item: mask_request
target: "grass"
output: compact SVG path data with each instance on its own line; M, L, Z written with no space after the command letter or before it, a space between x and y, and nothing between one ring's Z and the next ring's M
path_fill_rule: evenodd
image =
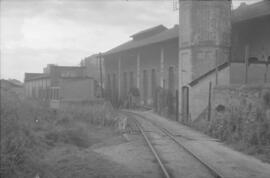
M211 136L219 139L224 142L228 145L237 150L242 152L256 157L263 161L270 163L270 118L268 118L264 108L259 107L255 107L251 108L242 105L237 107L232 106L228 107L224 111L220 112L215 111L213 117L214 118L211 122L207 120L207 114L202 115L199 119L193 122L191 126ZM267 102L268 100L268 96L265 96ZM268 107L270 105L264 105Z
M76 105L70 105L58 112L55 112L42 103L32 100L26 100L22 101L13 93L7 90L1 90L1 164L0 177L6 178L29 177L34 177L37 172L42 173L42 178L49 177L47 178L60 177L55 175L58 171L51 166L49 162L44 161L44 159L50 150L57 149L62 146L67 147L72 146L79 149L85 149L96 143L100 142L106 137L114 136L114 127L117 121L115 117L118 113L112 109L109 104L105 103L93 104L89 105L87 103L80 107L76 107Z

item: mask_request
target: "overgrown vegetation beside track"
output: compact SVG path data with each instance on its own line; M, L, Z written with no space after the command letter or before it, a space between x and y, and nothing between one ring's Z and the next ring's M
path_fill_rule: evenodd
M254 156L266 162L270 163L270 101L270 91L263 93L260 99L260 104L255 105L247 104L234 105L223 107L225 106L219 106L214 109L212 118L211 122L207 120L207 111L198 119L194 122L190 124L197 129L213 137L217 138L226 143L237 150Z
M69 106L57 112L50 109L45 105L36 101L30 100L21 101L15 94L8 90L1 89L1 168L0 177L7 178L23 177L31 178L38 174L43 178L66 177L72 176L70 172L63 173L60 169L64 169L62 164L66 164L65 161L60 163L58 162L52 163L45 159L50 151L56 149L63 147L66 149L71 148L85 149L94 144L118 134L114 128L118 121L117 112L107 103L92 104L86 103L81 107ZM90 166L86 163L91 171L88 176L100 174L95 171L95 166L99 160L105 168L101 169L101 173L106 172L106 160L91 152L92 157L97 161ZM69 170L68 166L64 165L65 169ZM78 174L85 174L81 171L78 171ZM108 163L111 168L113 163ZM69 164L75 164L73 161ZM56 168L61 165L58 169Z

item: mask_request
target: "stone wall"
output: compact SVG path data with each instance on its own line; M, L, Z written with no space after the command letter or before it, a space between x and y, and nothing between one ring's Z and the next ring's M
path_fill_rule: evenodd
M270 95L270 86L269 84L267 85L251 85L247 86L243 85L218 86L214 88L213 95L213 105L214 113L218 112L218 109L221 105L225 107L225 109L236 108L243 109L250 113L254 112L256 109L260 109L266 112L266 111L270 112L270 103L269 99Z
M212 113L212 118L210 122L209 133L214 136L222 140L225 140L233 143L240 141L248 145L269 145L270 143L270 85L255 85L251 86L237 85L233 85L229 86L221 86L215 87L213 92Z

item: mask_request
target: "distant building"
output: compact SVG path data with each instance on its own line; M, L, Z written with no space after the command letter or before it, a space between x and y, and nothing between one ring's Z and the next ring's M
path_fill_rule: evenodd
M103 79L105 74L103 59L102 54L94 54L90 56L85 58L80 62L80 66L85 67L85 72L86 76L91 77L93 77L98 83L100 87L101 84L101 72L102 74ZM104 88L104 83L103 86Z
M59 66L50 64L44 68L44 73L25 73L25 92L27 97L37 99L44 101L48 101L52 107L58 107L60 102L71 101L82 101L91 100L96 98L95 89L96 91L96 83L94 79L86 75L85 67L77 66Z
M0 85L1 89L6 90L10 90L8 91L14 92L14 93L18 98L23 99L25 97L24 92L24 90L23 83L17 80L13 79L5 80L6 79L1 79L0 81Z
M270 71L267 72L268 65L270 60L270 1L263 1L250 5L242 6L235 10L231 11L231 2L227 0L213 1L205 1L196 0L192 1L180 1L180 26L175 26L169 29L161 25L142 31L132 36L131 40L112 49L104 53L105 79L105 89L110 92L113 97L121 100L127 98L128 93L132 87L136 87L140 92L140 101L142 105L152 106L154 99L154 92L157 86L170 91L176 98L175 94L176 88L179 92L179 98L175 99L179 101L179 111L182 119L187 120L189 119L194 120L207 108L207 104L209 93L209 84L215 85L238 84L243 83L252 84L257 84L270 83ZM245 61L253 62L248 65Z

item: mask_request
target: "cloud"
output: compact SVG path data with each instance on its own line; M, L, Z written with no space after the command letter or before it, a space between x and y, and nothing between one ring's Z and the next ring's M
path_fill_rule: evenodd
M24 72L42 72L42 68L48 63L57 63L61 65L78 64L80 59L97 52L104 52L128 40L130 35L147 28L161 24L170 27L178 22L178 12L173 10L173 6L172 1L163 0L155 1L138 1L94 0L26 0L22 1L16 0L1 0L0 19L1 27L0 31L1 41L1 67L2 77L12 77L22 79Z
M155 25L162 24L171 26L177 22L177 13L173 12L169 2L162 1L158 2L144 1L145 2L105 1L77 1L73 0L63 1L54 0L24 1L12 0L1 1L1 15L0 19L1 27L1 67L2 77L11 77L23 79L23 72L42 72L42 68L48 63L56 63L62 65L71 65L78 64L81 59L96 52L104 52L128 40L130 35L144 29Z

